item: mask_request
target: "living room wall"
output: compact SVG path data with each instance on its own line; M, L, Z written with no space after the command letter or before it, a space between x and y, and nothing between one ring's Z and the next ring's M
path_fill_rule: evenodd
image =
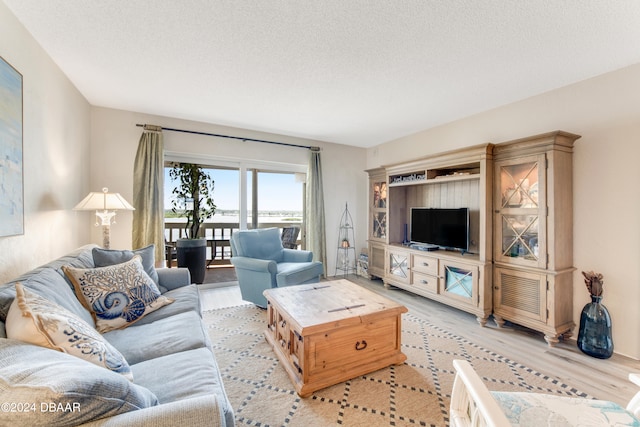
M590 300L580 272L591 270L604 274L604 303L612 315L614 347L617 353L640 360L640 312L637 308L640 297L640 222L637 217L640 210L640 169L637 164L640 157L640 93L637 89L640 76L639 64L534 97L373 147L367 150L367 168L396 163L439 152L487 142L497 143L556 130L563 130L583 136L575 142L574 159L574 265L577 270L574 274L574 319L577 325L582 307Z
M23 131L24 235L0 237L0 283L13 278L33 268L68 252L89 241L89 230L83 222L87 218L71 209L86 195L89 187L90 109L89 104L1 1L0 4L0 55L23 75Z
M142 129L135 124L150 124L173 128L283 142L303 146L320 146L325 203L327 258L327 275L332 276L335 272L335 266L339 221L346 202L356 223L356 240L358 248L366 246L367 216L367 184L365 171L366 149L305 139L171 118L98 107L92 107L92 117L91 188L96 191L105 186L112 191L121 193L127 200L132 201L133 187L133 164ZM245 164L286 165L306 172L310 152L306 149L165 131L163 135L165 151L177 154L186 158L223 160L229 162L241 162ZM111 245L115 248L131 248L132 212L119 212L116 218L118 223L111 228ZM101 231L92 227L92 242L101 243Z

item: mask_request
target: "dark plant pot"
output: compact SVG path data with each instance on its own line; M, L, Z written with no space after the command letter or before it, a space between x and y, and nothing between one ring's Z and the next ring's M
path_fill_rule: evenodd
M592 296L592 302L585 305L581 313L579 333L577 343L580 350L590 356L602 359L606 359L612 356L613 352L612 329L611 317L605 306L601 304L602 296Z
M189 269L192 283L201 284L203 283L206 271L206 253L207 243L206 239L180 239L176 241L177 263L178 267L185 267Z

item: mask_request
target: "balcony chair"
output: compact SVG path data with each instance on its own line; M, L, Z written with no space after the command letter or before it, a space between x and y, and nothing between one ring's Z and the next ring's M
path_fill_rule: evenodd
M297 241L300 230L300 227L294 226L289 227L283 227L282 232L281 238L284 248L293 249L297 249Z
M173 261L177 261L177 253L176 246L175 242L168 242L165 238L165 256L166 266L171 269Z
M486 426L499 427L517 425L522 427L533 426L591 426L640 426L640 391L635 395L625 408L613 402L607 401L554 395L532 392L489 392L480 377L466 360L454 360L453 364L456 372L450 403L450 425L456 427L482 427ZM640 386L640 374L629 374L630 381Z
M312 283L317 283L321 274L323 274L323 266L321 262L312 261L313 253L308 251L289 249L283 247L279 231L276 227L267 229L245 230L239 230L234 232L231 237L232 256L231 261L235 268L243 300L249 301L262 308L266 308L267 303L263 293L264 289Z

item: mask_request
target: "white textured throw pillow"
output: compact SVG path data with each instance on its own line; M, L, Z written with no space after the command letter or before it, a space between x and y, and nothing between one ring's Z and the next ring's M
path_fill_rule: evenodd
M16 287L16 296L9 310L6 322L7 337L70 354L120 374L132 381L133 376L129 365L120 352L103 338L93 327L77 316L59 305L44 298L30 291L17 282Z
M97 330L102 333L112 330L126 328L149 313L175 301L162 295L155 283L145 271L139 255L135 255L130 261L110 266L87 269L65 266L61 268L74 285L77 295L81 302L94 315Z

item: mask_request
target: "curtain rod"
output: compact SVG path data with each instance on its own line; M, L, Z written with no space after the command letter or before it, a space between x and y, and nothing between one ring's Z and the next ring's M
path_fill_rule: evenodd
M256 142L272 144L293 147L300 148L304 148L308 149L312 151L320 151L320 148L316 146L304 146L293 144L281 142L256 139L233 136L227 135L195 131L172 128L143 124L136 124L137 127L142 127L146 130L151 130L158 131L162 130L186 133L200 135L224 138L241 140L244 141Z

